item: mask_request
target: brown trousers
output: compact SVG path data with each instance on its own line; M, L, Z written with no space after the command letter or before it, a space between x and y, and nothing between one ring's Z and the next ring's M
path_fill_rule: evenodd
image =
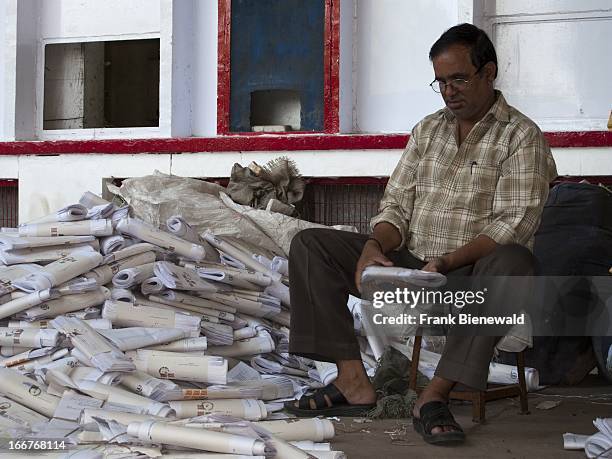
M361 234L328 229L307 229L297 234L291 244L289 264L292 312L289 349L291 353L321 361L331 361L361 359L359 346L354 332L352 315L346 306L349 294L359 297L354 280L356 265L368 236ZM481 390L486 388L489 363L499 337L487 336L449 336L436 372L439 377ZM529 249L519 245L499 245L495 251L479 260L475 264L462 267L447 274L452 275L530 276L534 274L535 260ZM416 269L422 268L425 263L411 255L406 248L386 254L397 266Z

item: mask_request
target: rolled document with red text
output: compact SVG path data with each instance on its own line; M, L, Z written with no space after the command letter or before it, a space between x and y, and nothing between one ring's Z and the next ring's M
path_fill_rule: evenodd
M102 255L95 251L87 252L77 251L46 266L37 273L28 275L13 281L13 286L29 293L46 289L62 284L98 266L102 261Z
M253 455L269 455L272 451L266 448L265 444L261 439L193 428L176 426L161 421L149 421L140 423L129 423L127 430L128 434L141 440L208 451L221 453Z
M33 237L77 236L86 236L90 235L97 236L108 236L112 235L113 231L111 220L102 219L98 220L85 220L69 222L60 222L38 223L27 224L23 225L18 228L20 236Z
M19 403L47 417L53 417L54 412L61 398L50 395L46 392L46 387L10 368L0 368L0 381L2 381L2 394L6 397Z
M205 260L206 255L206 250L202 245L186 241L172 234L153 227L142 221L130 217L126 217L118 222L117 229L119 232L129 234L139 239L156 245L184 257L197 261Z
M31 348L52 347L57 346L61 337L59 331L51 329L21 328L0 328L0 346L15 346Z
M162 379L174 379L186 381L202 382L212 384L225 384L227 381L227 373L228 363L226 359L216 356L206 356L201 354L169 352L139 349L138 351L130 351L128 354L132 359L138 370Z
M48 300L36 306L26 310L18 314L19 318L30 320L34 320L54 317L60 315L77 311L102 304L110 297L110 291L104 287L100 287L96 290L76 295L67 295L56 299Z
M219 414L237 417L247 420L256 421L267 418L267 411L265 405L262 401L253 399L222 399L220 400L200 400L170 401L169 404L176 412L177 418L181 419L212 414Z

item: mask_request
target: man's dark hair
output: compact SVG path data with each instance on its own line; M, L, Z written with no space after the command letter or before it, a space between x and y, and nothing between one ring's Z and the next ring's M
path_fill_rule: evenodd
M497 58L495 49L493 44L485 32L472 24L465 23L452 27L444 32L431 48L429 54L430 61L432 60L453 45L457 44L467 46L470 50L471 63L477 68L482 68L487 62L492 62L496 65L495 76L497 78Z

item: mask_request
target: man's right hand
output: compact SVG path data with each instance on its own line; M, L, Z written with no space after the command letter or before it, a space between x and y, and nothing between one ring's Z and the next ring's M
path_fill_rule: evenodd
M358 291L361 292L361 277L363 272L366 267L374 265L393 266L393 262L384 255L381 250L378 243L373 240L367 240L356 266L355 283Z

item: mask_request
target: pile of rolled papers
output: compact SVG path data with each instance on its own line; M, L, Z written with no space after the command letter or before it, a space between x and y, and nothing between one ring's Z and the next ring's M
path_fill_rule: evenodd
M179 216L171 217L161 229L129 216L129 207L119 207L87 191L78 202L44 218L13 228L2 228L0 242L0 441L37 440L65 445L78 458L117 457L218 457L341 458L345 454L332 450L328 442L334 435L334 425L327 419L291 419L282 411L283 401L292 400L334 378L335 367L288 354L290 306L287 260L278 256L272 259L246 248L251 246L206 231L199 234Z

